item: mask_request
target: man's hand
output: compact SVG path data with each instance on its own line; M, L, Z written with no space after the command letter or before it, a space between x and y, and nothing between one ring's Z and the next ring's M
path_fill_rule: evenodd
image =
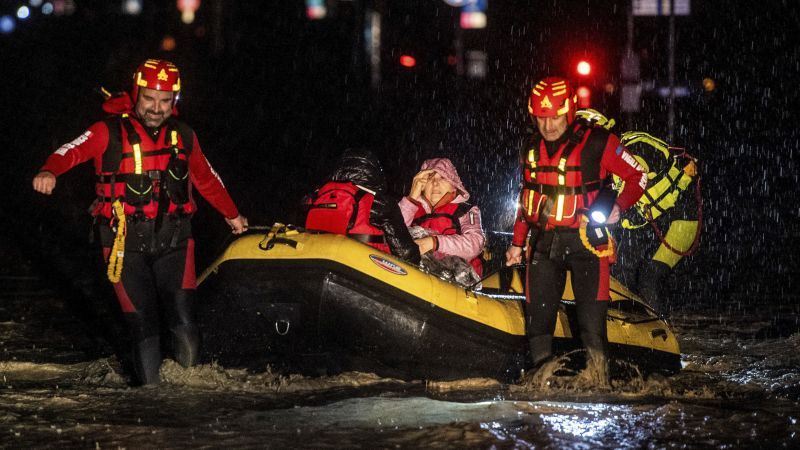
M415 239L414 242L418 245L420 252L420 256L426 253L434 248L434 238L430 236L419 239Z
M508 249L505 254L506 258L506 266L510 266L516 264L521 264L522 260L522 254L523 248L512 245Z
M50 195L55 187L56 183L56 177L51 172L47 171L41 171L34 177L33 182L33 189L36 191L46 195Z
M248 229L248 219L240 214L240 215L233 219L225 219L228 224L231 228L233 234L240 234Z
M606 224L613 224L617 223L620 219L620 209L618 205L616 204L615 203L610 214L606 222Z
M435 170L431 169L427 169L419 172L413 178L410 192L408 196L410 198L418 201L429 179Z

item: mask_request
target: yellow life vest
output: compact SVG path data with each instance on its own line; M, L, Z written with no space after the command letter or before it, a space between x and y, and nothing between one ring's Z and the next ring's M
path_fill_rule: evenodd
M633 131L622 133L621 138L621 143L630 149L630 145L640 143L649 145L655 149L666 159L671 159L672 163L667 171L660 173L648 172L648 187L635 206L641 217L646 220L640 224L633 224L628 220L623 220L622 226L627 229L634 229L645 225L648 219L653 221L676 204L681 193L686 190L698 172L693 159L684 165L680 157L672 154L667 143L645 132ZM650 169L642 157L632 152L643 167Z
M638 131L628 131L621 134L621 143L627 147L634 157L648 172L648 187L635 206L641 217L645 219L641 224L633 224L627 219L622 220L622 226L627 229L634 229L639 228L647 224L647 219L654 220L675 205L681 193L686 190L698 173L695 162L690 157L688 163L682 166L684 162L680 156L672 154L667 143L647 133ZM629 146L638 143L649 145L658 151L667 160L671 159L672 163L668 170L661 173L651 172L645 159L631 150ZM576 116L609 130L615 125L615 121L606 117L601 113L592 109L584 109L576 111ZM615 188L619 191L623 188L623 182L619 177L613 176Z

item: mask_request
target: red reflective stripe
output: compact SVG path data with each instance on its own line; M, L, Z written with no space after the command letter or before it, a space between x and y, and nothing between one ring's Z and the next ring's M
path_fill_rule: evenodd
M130 299L127 293L124 288L122 281L112 284L120 306L123 313L135 313L136 309ZM103 257L105 262L107 263L111 251L111 247L103 247Z
M598 280L597 301L606 301L610 300L610 282L609 257L604 257L599 259L599 269ZM602 246L604 251L606 246Z
M123 313L135 313L136 310L124 288L122 281L113 284L114 290L117 296L121 309Z
M529 304L531 303L531 292L529 280L530 280L529 271L531 270L531 266L532 258L528 258L526 266L525 277L525 295L526 303ZM528 253L533 253L532 248Z
M196 279L195 264L194 251L195 243L193 239L189 239L187 242L186 256L185 261L183 279L181 289L197 289Z

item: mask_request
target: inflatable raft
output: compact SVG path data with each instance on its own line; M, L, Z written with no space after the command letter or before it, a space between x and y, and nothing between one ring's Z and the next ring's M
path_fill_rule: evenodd
M489 277L478 291L452 284L392 256L344 236L307 233L290 228L275 229L266 235L247 235L235 240L200 277L199 322L202 326L204 358L231 367L262 369L267 365L308 374L329 374L347 370L369 371L385 377L446 380L473 377L490 377L506 381L515 380L525 366L526 356L522 285L519 269ZM607 317L610 358L635 364L643 372L676 373L680 368L679 346L671 327L616 280L611 280L612 299ZM572 289L568 283L556 325L554 347L558 353L580 348L572 330L578 330L571 313Z

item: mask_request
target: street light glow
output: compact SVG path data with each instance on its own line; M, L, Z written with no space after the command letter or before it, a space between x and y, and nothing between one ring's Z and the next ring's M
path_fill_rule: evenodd
M578 63L577 68L577 73L583 76L588 76L591 72L591 66L587 61L583 60Z
M15 22L13 18L9 15L4 15L0 17L0 33L5 34L9 34L14 31L15 26Z
M16 14L18 18L22 20L27 19L30 15L30 9L26 6L22 6L17 9L17 10Z

